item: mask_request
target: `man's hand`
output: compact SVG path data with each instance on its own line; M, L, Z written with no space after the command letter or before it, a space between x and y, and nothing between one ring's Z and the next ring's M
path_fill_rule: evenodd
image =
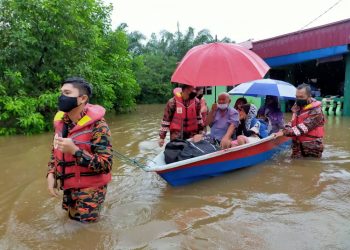
M279 137L284 136L284 134L282 130L281 130L278 132L273 134L274 138L278 138Z
M213 103L211 108L211 112L215 113L218 108L218 107L217 103Z
M49 173L47 177L48 189L50 194L55 197L58 197L58 191L55 187L55 178L53 173Z
M163 147L165 140L161 138L160 138L158 142L159 146L162 147Z
M68 153L73 155L75 152L79 150L79 149L74 143L71 138L67 138L58 137L56 138L55 138L58 151L59 150L63 153Z
M193 142L198 142L202 140L203 139L203 135L201 134L195 134L193 137Z
M222 138L220 145L220 146L222 149L226 149L231 147L231 139L229 138L224 138L226 137Z

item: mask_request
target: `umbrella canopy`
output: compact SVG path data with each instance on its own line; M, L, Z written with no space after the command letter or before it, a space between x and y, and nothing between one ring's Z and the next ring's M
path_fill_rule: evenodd
M253 81L244 83L237 86L230 91L229 92L230 95L235 95L258 96L264 96L269 95L287 99L296 99L296 88L291 84L283 81L271 79L261 79Z
M269 66L258 56L253 52L246 48L239 45L228 43L220 43L216 42L214 43L206 44L197 46L190 49L179 64L172 76L171 81L176 83L180 83L195 86L230 86L257 79L263 78L269 69Z

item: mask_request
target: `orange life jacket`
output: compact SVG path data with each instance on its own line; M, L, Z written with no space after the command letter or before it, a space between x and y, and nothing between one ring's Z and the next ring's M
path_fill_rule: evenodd
M197 132L198 128L197 114L196 111L195 98L191 100L190 101L189 105L186 107L184 104L180 92L180 94L176 94L174 97L176 104L175 112L173 116L172 120L170 124L170 130L182 131L187 132Z
M310 112L312 109L321 108L321 102L317 101L313 101L313 102L307 105L301 109L300 114L293 113L292 120L292 127L294 127L298 125L302 125L303 126L298 126L302 129L307 129L303 123L305 119L309 118L310 116ZM299 136L297 136L293 137L293 140L297 140L302 142L304 141L308 141L313 140L317 138L323 138L324 136L324 117L323 120L321 124L312 130L305 133Z
M63 189L75 188L100 187L107 184L111 179L111 173L97 173L85 167L77 165L76 158L72 155L67 153L63 154L60 150L54 148L55 166L57 171L61 177L63 186ZM80 142L81 143L76 144L81 150L85 150L92 154L91 147L92 146L86 143L91 143L92 131L95 122L100 120L105 115L105 109L98 105L86 104L87 111L86 115L80 119L74 128L69 131L67 138ZM62 137L62 135L64 124L63 120L64 112L60 111L55 115L54 122L55 133Z

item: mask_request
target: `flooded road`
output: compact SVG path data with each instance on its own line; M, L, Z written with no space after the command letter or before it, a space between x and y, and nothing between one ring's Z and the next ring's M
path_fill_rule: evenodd
M350 249L350 118L328 117L326 126L325 151L322 160L290 160L288 151L266 163L185 186L174 188L168 185L154 173L147 173L140 169L115 160L112 181L108 187L107 197L100 222L92 225L85 225L69 220L61 208L61 199L52 198L48 195L45 176L52 138L51 133L41 135L4 137L0 138L1 175L0 180L0 249L205 249ZM111 116L107 118L112 132L114 148L130 157L152 157L160 150L157 145L158 129L163 110L163 105L138 106L138 111L128 115Z

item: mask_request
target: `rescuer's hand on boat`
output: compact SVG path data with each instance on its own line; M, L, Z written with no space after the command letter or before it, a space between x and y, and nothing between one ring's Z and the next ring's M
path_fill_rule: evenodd
M79 149L74 143L71 138L67 138L57 137L56 140L58 150L59 150L64 153L68 153L74 155L75 152L79 150Z
M161 148L164 144L165 140L161 138L160 138L158 142L158 143Z
M273 134L274 138L278 138L279 137L284 136L284 134L282 130L278 131L278 132Z

